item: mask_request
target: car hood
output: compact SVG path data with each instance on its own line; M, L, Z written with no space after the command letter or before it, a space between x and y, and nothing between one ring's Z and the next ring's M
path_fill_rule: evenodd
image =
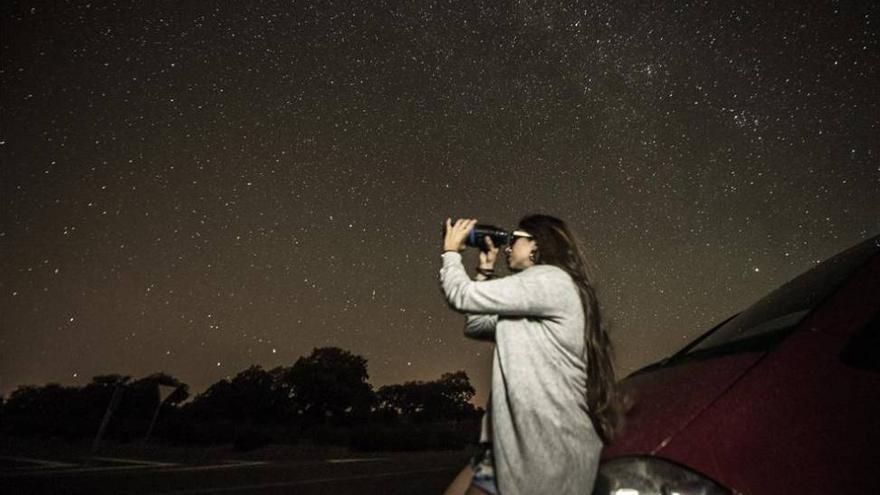
M622 386L631 402L622 433L603 449L603 459L623 455L656 454L704 410L733 386L760 358L764 352L714 356L710 359L687 361L679 364L654 367L634 373L622 381Z

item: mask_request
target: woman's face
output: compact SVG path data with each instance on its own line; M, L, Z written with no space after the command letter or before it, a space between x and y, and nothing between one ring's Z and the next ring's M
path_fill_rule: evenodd
M511 243L505 248L505 252L507 259L508 269L515 272L523 270L534 265L533 261L529 259L530 254L537 248L536 242L531 238L514 235L511 239Z

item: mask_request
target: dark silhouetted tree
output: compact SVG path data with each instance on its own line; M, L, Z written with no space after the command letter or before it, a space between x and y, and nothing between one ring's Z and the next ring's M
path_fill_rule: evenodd
M436 384L438 389L436 394L443 398L437 403L437 413L438 417L446 419L463 419L474 415L475 409L470 400L475 396L475 390L469 381L469 378L465 371L460 370L452 373L444 373Z
M77 413L81 410L78 389L74 387L65 387L54 382L41 387L33 386L22 386L13 391L5 407L6 419L6 426L11 432L49 436L75 437L85 435Z
M86 385L79 390L79 404L76 413L79 416L87 423L86 429L93 434L97 431L117 386L124 387L131 377L117 374L102 375L94 376L91 382ZM126 393L123 389L122 394Z
M230 380L222 380L212 385L203 393L196 397L193 404L193 410L197 417L209 419L227 419L236 421L249 420L259 422L275 422L283 420L289 411L289 399L284 391L276 386L276 369L269 373L257 364L239 373Z
M474 415L476 411L469 401L476 394L465 371L443 374L439 380L426 382L414 381L380 387L377 393L378 403L377 413L384 417L399 416L419 421L436 421L465 419Z
M334 422L366 419L375 401L375 394L368 381L367 362L365 358L335 347L314 348L311 355L299 359L282 377L283 386L287 388L296 412L309 423L322 422L329 417Z

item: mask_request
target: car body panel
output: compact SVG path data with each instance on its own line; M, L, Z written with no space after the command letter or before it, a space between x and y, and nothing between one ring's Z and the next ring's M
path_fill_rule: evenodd
M839 357L852 336L880 314L880 255L876 255L856 270L836 292L816 306L779 344L767 351L716 356L634 374L624 381L625 389L632 391L637 402L628 415L626 431L603 450L603 460L626 455L654 455L683 464L739 493L880 493L880 470L875 459L880 458L880 372L849 366Z
M634 402L626 420L626 430L639 431L639 436L623 436L604 449L604 456L613 456L636 452L655 453L671 437L690 422L730 387L762 356L761 352L727 356L717 359L693 362L686 365L660 368L648 373L636 375L626 381L625 389Z

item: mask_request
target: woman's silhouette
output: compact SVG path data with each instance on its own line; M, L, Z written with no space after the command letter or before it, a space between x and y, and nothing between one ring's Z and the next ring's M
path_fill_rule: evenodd
M622 418L616 391L610 342L601 321L599 306L580 244L562 220L546 215L524 216L505 249L508 267L515 274L495 279L492 274L499 249L486 237L488 250L481 252L476 282L469 278L460 260L464 241L477 220L458 219L454 225L447 218L440 278L442 289L451 308L466 315L465 336L495 342L491 393L479 438L483 449L448 487L446 494L588 494L593 489L602 445L618 431Z

